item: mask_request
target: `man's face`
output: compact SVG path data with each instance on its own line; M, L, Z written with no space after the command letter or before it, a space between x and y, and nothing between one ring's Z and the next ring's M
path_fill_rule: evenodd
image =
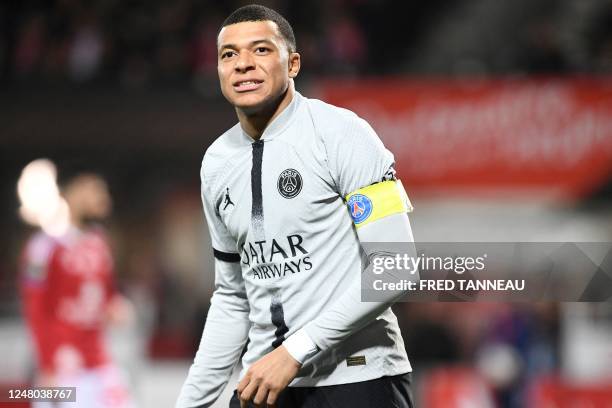
M226 99L234 106L247 112L256 112L275 100L285 92L288 86L290 79L296 76L299 69L299 54L295 53L289 54L285 41L280 35L276 23L269 21L255 21L238 23L226 26L220 31L218 38L218 73L222 92Z
M71 211L75 212L78 217L84 220L101 220L109 216L112 206L112 200L106 182L99 176L92 174L82 174L71 181L65 190L64 195L69 205Z

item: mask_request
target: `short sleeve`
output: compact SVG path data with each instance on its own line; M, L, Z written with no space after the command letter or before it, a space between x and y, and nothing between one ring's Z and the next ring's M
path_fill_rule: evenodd
M346 118L344 134L330 136L327 143L327 148L330 170L342 197L358 189L381 181L395 179L394 160L393 154L387 150L378 136L369 124L363 119L352 113Z

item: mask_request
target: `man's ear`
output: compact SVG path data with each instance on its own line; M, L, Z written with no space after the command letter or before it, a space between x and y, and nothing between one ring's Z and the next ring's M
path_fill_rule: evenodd
M291 78L295 78L298 74L301 66L301 58L300 54L296 52L293 52L289 54L288 62L289 74L290 79Z

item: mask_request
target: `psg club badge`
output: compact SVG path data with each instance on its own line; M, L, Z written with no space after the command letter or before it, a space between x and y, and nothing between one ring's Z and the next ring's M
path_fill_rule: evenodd
M285 198L290 199L296 197L300 193L303 184L301 175L297 170L293 169L285 169L280 175L278 179L277 185L279 193Z
M361 194L355 194L349 198L347 204L352 218L355 224L360 224L368 218L372 212L372 203L370 199L366 196Z

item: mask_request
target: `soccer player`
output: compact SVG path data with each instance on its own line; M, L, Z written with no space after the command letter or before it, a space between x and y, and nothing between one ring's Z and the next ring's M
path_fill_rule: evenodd
M301 63L291 25L277 12L257 4L236 9L224 22L218 36L218 71L222 93L235 109L239 122L211 144L204 156L201 172L203 206L212 240L215 263L215 290L198 350L175 407L210 407L221 393L248 339L248 345L242 360L243 370L230 407L266 406L310 408L413 407L409 387L411 367L406 354L397 320L390 308L391 302L361 302L360 242L413 242L407 212L412 208L394 171L394 159L368 124L354 113L299 94L293 85Z
M26 244L22 258L22 268L20 282L25 315L37 353L37 386L53 386L76 387L76 403L61 403L67 407L108 408L127 408L133 406L129 392L120 372L111 360L103 338L105 325L108 321L125 322L131 314L131 306L115 289L113 277L113 259L104 233L100 228L91 225L92 221L99 220L109 215L111 200L105 181L95 174L80 173L67 178L61 193L69 208L70 228L58 238L41 231L35 234ZM53 407L52 403L38 402L33 407Z

